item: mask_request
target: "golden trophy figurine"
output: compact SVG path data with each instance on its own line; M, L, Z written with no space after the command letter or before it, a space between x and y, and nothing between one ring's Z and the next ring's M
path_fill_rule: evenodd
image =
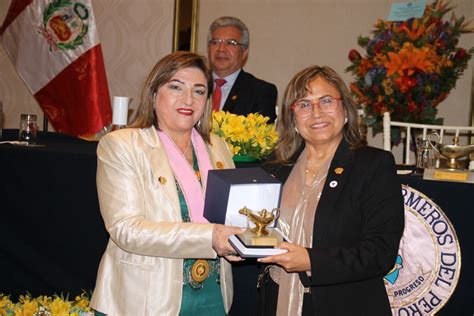
M438 142L438 148L440 155L444 158L448 160L447 165L449 169L460 170L464 170L466 162L465 158L470 154L474 152L474 145L459 145L459 137L455 136L453 139L453 144L449 145L445 145Z
M243 234L239 234L238 236L246 246L275 246L282 242L283 240L282 236L272 229L266 227L278 219L280 213L278 208L274 208L270 212L264 209L258 212L254 212L246 207L244 207L238 211L241 214L247 216L247 220L255 224L255 227L251 229L249 227Z
M467 169L466 168L468 157L474 153L474 145L459 145L459 137L457 134L453 139L453 144L442 144L440 135L436 133L429 134L428 140L431 146L435 151L438 161L435 169L426 169L423 175L424 179L432 180L453 181L474 183L474 174ZM433 136L438 138L434 141L431 139Z

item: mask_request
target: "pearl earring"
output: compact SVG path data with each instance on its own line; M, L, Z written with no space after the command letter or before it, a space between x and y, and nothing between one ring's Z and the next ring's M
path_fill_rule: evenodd
M299 131L297 127L295 126L294 128L297 134L299 134Z
M345 125L348 121L348 118L346 117L345 116L344 123Z

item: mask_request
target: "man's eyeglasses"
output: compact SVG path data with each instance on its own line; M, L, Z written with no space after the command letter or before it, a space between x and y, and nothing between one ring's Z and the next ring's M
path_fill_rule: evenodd
M333 114L336 110L338 105L338 101L342 99L341 97L337 98L329 96L315 101L307 100L298 100L292 104L291 108L294 112L296 116L302 117L306 117L312 114L314 106L318 106L320 111L326 114Z
M243 44L233 39L212 39L207 43L211 46L217 46L221 44L222 42L225 46L234 47L240 46Z

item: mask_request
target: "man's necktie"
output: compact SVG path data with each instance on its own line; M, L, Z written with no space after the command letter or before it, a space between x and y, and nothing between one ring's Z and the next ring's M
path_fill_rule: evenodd
M213 111L218 111L220 110L220 106L222 94L221 88L226 82L226 80L224 79L215 79L215 83L216 87L214 91L212 101L213 99Z

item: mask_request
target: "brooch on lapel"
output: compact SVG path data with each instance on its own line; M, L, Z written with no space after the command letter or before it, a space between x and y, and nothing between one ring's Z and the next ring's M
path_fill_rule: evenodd
M237 95L233 95L231 98L232 101L236 101L237 99Z
M224 163L220 161L217 161L216 163L216 167L219 169L223 169L224 167Z
M345 170L341 167L336 167L338 168L334 169L334 172L339 175L343 173L344 171Z
M167 179L164 177L161 176L159 177L158 178L159 183L163 185L167 183Z

